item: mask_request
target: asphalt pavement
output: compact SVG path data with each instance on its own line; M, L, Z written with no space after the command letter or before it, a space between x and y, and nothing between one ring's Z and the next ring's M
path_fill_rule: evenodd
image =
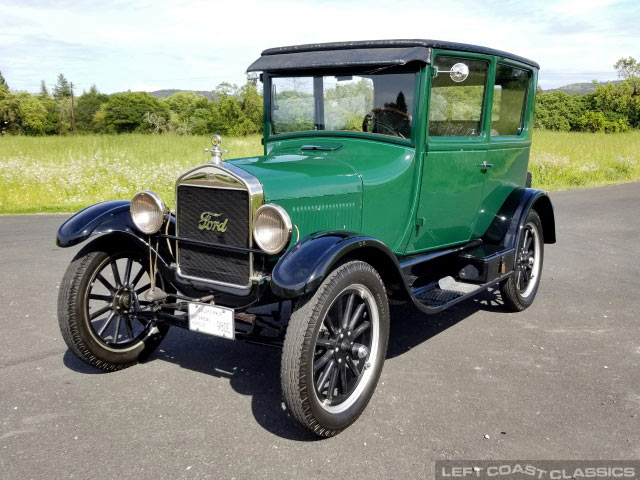
M57 329L56 304L60 279L78 248L57 249L54 233L66 215L0 216L0 473L2 479L210 478L215 479L327 479L432 478L435 459L640 459L640 183L631 184L551 194L556 207L558 244L546 246L541 288L532 307L522 313L508 313L501 307L499 295L489 292L437 316L426 317L409 305L393 306L390 346L380 383L365 413L354 425L335 438L317 441L282 411L279 384L280 351L173 329L150 361L116 373L102 373L83 364L68 351Z

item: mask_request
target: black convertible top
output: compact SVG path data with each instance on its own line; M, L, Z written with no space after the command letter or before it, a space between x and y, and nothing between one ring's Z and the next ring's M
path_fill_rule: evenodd
M395 40L379 40L323 43L288 46L267 49L262 52L261 57L250 65L247 71L282 71L300 69L308 69L338 67L349 67L365 65L378 66L404 65L413 61L429 63L431 59L431 48L460 51L492 55L517 61L538 69L539 65L534 61L506 52L481 46L436 40L416 39L397 39Z

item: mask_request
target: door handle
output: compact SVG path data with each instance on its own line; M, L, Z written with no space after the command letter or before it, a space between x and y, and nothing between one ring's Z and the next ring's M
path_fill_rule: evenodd
M484 162L480 164L476 164L476 166L481 167L481 169L485 170L493 167L493 164L487 163L485 160Z

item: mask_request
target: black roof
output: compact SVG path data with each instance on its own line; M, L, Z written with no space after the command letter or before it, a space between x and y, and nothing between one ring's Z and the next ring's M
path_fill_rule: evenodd
M398 39L394 40L380 40L322 43L287 46L267 49L262 52L261 56L246 71L274 71L367 65L403 65L412 61L430 63L431 48L478 53L501 57L517 61L538 69L539 65L533 61L517 55L495 49L474 45L436 40L416 39Z

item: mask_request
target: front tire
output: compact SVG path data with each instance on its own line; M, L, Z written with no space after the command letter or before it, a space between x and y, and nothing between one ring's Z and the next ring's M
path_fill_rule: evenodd
M353 423L363 412L373 393L382 370L387 348L389 324L389 307L383 282L374 268L362 261L353 261L342 265L332 272L314 293L300 300L297 308L292 313L285 338L281 369L282 390L287 407L300 423L317 435L327 437L335 435Z
M156 324L137 314L139 310L149 304L141 295L151 286L148 270L148 261L140 251L125 247L121 249L108 246L104 243L92 243L82 249L71 262L61 282L58 301L58 320L62 336L70 350L80 359L89 365L107 371L119 370L133 365L156 349L168 331L168 327ZM158 287L163 288L161 276L156 276Z

